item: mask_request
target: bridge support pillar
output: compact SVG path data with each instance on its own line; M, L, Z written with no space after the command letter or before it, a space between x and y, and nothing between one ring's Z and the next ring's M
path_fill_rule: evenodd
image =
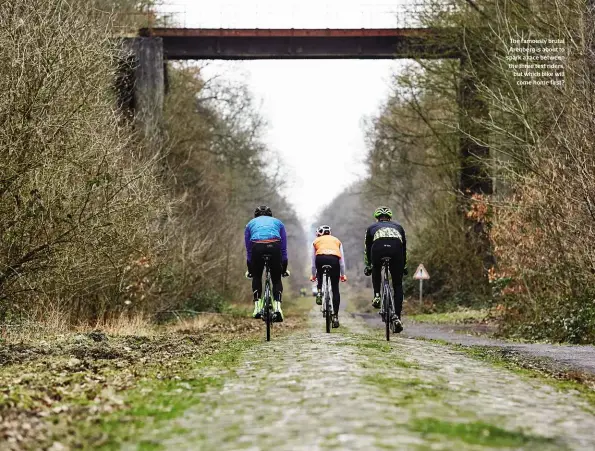
M471 70L469 59L468 55L461 55L460 68L461 74L458 97L459 108L460 140L460 153L461 165L459 181L459 188L465 198L475 194L492 194L493 189L489 166L490 153L485 134L485 126L480 123L489 117L488 107L479 94L477 83L478 75Z
M460 60L460 82L458 95L460 134L460 164L459 187L461 194L459 206L461 214L466 215L470 210L472 202L470 198L476 194L489 195L493 193L493 183L490 171L490 155L487 131L485 124L489 116L489 109L486 103L481 97L478 84L487 79L485 74L477 73L482 67L480 58L474 56L472 68L469 55L463 54ZM485 222L482 218L468 218L468 227L467 238L482 260L486 276L489 269L496 264Z
M125 56L120 66L118 85L120 107L134 118L135 123L147 139L153 140L158 138L161 130L165 89L164 56L162 38L148 37L124 38Z

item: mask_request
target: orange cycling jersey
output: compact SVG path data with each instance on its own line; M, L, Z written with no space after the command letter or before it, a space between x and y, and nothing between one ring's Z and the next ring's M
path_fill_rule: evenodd
M342 258L341 245L342 247L341 241L335 237L330 235L322 235L314 240L313 244L315 251L315 255L333 255Z

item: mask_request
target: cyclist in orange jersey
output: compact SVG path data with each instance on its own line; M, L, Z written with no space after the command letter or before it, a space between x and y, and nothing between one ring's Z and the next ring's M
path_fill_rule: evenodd
M346 282L347 278L345 274L345 262L343 248L341 241L332 235L330 226L326 225L322 225L317 230L317 238L313 241L312 262L312 281L317 281L317 289L316 304L322 305L322 268L325 264L331 266L330 274L330 278L333 296L333 307L334 311L333 322L333 328L339 327L338 313L340 304L340 300L339 281Z

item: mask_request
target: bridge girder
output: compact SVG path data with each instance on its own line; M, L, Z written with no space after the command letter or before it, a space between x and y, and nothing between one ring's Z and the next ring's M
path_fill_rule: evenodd
M146 28L140 30L140 35L146 37L160 37L163 41L164 53L168 59L177 60L208 59L235 60L275 59L391 59L398 58L417 59L459 58L458 46L453 44L452 31L422 28L400 29L208 29Z
M467 74L465 68L467 61L452 30L434 29L196 29L153 28L140 30L138 38L124 39L124 43L133 51L136 61L132 76L135 81L132 99L136 116L141 118L141 123L159 123L162 106L162 94L165 88L162 65L163 59L176 60L207 59L234 60L277 59L432 59L459 58L462 73L458 101L460 109L461 144L460 149L461 167L459 190L466 196L476 193L491 194L492 184L486 164L489 157L489 147L475 142L475 119L484 118L487 113L486 106L478 94L476 80ZM151 125L147 129L156 128Z

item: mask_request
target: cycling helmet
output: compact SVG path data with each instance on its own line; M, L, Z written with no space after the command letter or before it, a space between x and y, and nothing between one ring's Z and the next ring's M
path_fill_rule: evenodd
M272 212L270 208L270 207L263 205L258 207L257 207L254 212L254 217L265 216L272 216Z
M318 227L317 232L316 231L317 236L328 235L332 234L331 233L331 227L327 225L322 225Z
M381 206L376 209L374 213L374 217L375 219L379 219L381 217L385 217L392 218L393 213L392 212L390 208L383 206Z

